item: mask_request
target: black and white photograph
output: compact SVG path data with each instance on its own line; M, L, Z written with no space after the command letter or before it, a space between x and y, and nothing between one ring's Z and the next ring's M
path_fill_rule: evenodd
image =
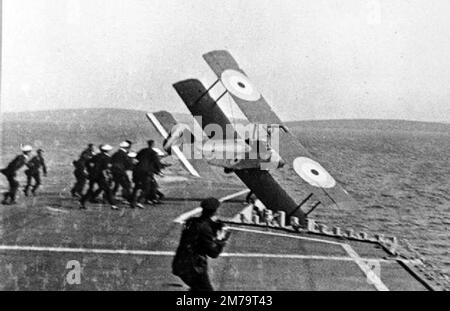
M0 291L131 291L176 292L166 304L204 309L244 306L266 308L278 305L276 292L449 291L450 283L450 2L446 0L245 0L1 0L0 111Z

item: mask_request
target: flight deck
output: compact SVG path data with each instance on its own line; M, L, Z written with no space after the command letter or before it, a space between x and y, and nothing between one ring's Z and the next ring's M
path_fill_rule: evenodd
M191 216L208 189L213 189L223 197L228 197L219 210L219 218L226 222L232 232L231 238L222 255L217 259L210 259L210 275L216 290L376 290L436 290L445 289L447 285L427 274L425 265L417 258L405 256L391 251L392 243L378 241L376 237L347 236L346 230L339 231L316 224L314 231L294 228L287 224L282 226L274 221L268 225L260 220L257 225L246 214L250 210L243 202L244 195L229 195L243 190L236 185L189 182L183 179L164 185L167 197L164 204L147 207L143 209L131 209L123 204L118 212L102 204L91 204L86 211L77 209L76 200L59 191L45 193L41 196L24 200L17 206L0 206L0 290L188 290L183 282L171 274L171 262L179 240L181 229L180 219ZM74 262L79 264L81 278L74 284L68 278Z

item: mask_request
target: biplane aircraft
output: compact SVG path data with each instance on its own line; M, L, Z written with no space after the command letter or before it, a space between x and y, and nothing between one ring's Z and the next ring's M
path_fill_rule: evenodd
M173 86L195 119L200 129L189 130L186 126L180 125L169 112L163 111L147 114L148 118L164 138L164 149L179 158L184 166L193 176L201 178L203 172L210 169L209 165L222 166L225 173L234 173L256 196L266 207L274 212L284 211L287 217L298 216L300 226L305 227L307 215L320 205L327 207L350 207L356 204L352 197L348 194L317 160L311 155L273 111L256 87L228 51L216 50L202 56L217 76L217 80L207 89L199 80L191 79L177 82ZM234 126L217 103L226 95L230 96L240 109L259 134L242 138L236 130L228 130ZM196 148L189 153L181 151L179 144L182 137L189 137L188 141L201 147L200 157ZM298 197L298 191L286 186L285 176L289 176L302 191L309 194L303 197ZM225 90L216 100L211 97L210 92L218 83L222 84ZM284 173L277 175L277 170ZM266 135L259 135L262 131Z

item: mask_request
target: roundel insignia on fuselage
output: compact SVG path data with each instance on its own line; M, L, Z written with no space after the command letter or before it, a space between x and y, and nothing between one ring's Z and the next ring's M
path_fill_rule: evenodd
M332 176L317 162L309 158L305 157L298 157L294 159L293 164L294 171L305 181L313 186L323 188L331 188L335 186L336 182Z
M244 100L251 101L255 101L260 99L261 95L255 87L249 80L245 75L238 71L229 69L222 72L221 77L221 82L225 85L226 89L234 95Z

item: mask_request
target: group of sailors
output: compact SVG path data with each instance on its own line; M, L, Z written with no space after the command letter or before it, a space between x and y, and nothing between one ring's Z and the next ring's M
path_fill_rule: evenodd
M80 206L81 209L86 209L86 202L97 203L100 195L103 194L103 199L110 205L112 209L118 209L116 204L119 188L122 189L121 196L128 203L131 208L143 208L143 203L152 204L161 204L161 200L164 196L158 189L158 185L155 179L155 175L162 175L162 170L168 165L161 162L162 153L155 149L153 139L147 142L148 146L137 153L131 150L132 142L127 140L120 143L118 150L111 155L112 146L105 144L99 145L99 152L95 154L93 144L89 144L77 160L72 162L75 168L74 173L76 181L71 191L72 196L79 198ZM88 183L88 190L84 191L86 183ZM128 172L131 172L132 179L130 179Z
M120 143L118 150L112 153L113 147L107 144L101 144L97 153L93 144L89 144L77 160L73 161L74 169L74 174L76 181L71 190L72 197L78 197L80 204L80 209L86 209L86 202L98 203L101 199L106 201L113 209L117 209L118 193L121 188L121 200L128 203L131 208L144 208L143 204L160 204L164 194L158 189L158 185L155 179L155 175L162 175L162 171L167 165L160 160L165 154L154 146L154 140L147 141L148 146L136 153L131 150L133 144L129 139ZM25 196L34 195L41 184L41 172L47 177L47 169L43 155L44 151L39 148L34 156L32 153L33 147L29 145L21 146L22 153L14 158L7 166L0 171L7 179L10 188L3 195L2 204L11 205L16 203L17 192L20 186L16 173L23 167L26 167L25 174L28 181L23 189Z
M31 194L34 196L41 183L41 176L40 171L42 171L45 177L47 174L47 169L43 155L44 151L42 149L38 149L33 157L32 152L33 148L29 145L25 145L21 147L22 153L14 158L6 167L0 170L0 171L7 179L10 189L3 194L3 199L1 203L5 205L12 205L16 203L16 196L20 185L17 179L17 173L22 167L26 167L25 173L27 180L27 182L23 190L25 196L29 196L29 191L31 188Z

